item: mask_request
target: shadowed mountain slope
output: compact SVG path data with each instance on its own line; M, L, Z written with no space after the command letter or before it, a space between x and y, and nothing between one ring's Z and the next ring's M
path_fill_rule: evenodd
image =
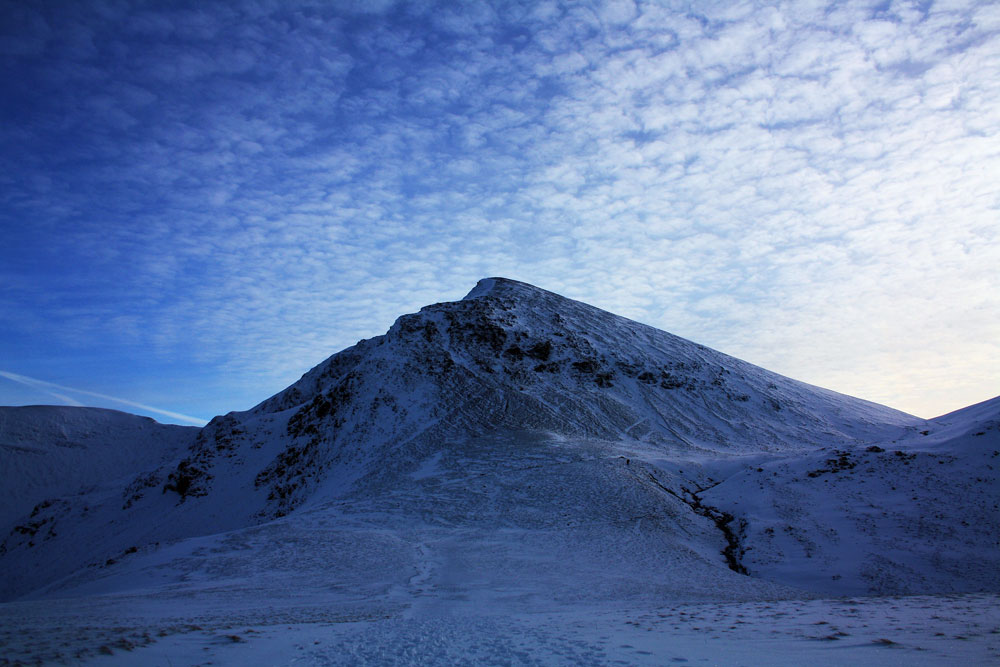
M0 407L0 453L3 463L3 483L0 487L0 528L5 532L10 529L10 523L31 511L35 505L47 499L73 495L103 487L113 486L140 473L175 460L194 440L199 428L159 424L152 419L108 409L55 406L26 406L22 407Z

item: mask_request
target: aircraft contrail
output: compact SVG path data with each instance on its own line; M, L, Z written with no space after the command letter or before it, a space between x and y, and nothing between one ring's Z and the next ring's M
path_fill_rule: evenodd
M207 424L206 420L154 407L129 400L90 391L69 387L6 371L0 370L0 376L36 389L60 399L71 405L79 406L83 404L71 398L56 392L51 389L97 397L166 416L175 419L199 425Z

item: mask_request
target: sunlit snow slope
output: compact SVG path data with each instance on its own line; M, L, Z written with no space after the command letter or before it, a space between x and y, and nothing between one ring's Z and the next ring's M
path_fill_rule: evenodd
M965 433L969 419L961 414L933 422L789 379L669 334L516 281L483 279L463 301L433 305L398 319L386 335L360 342L324 361L287 389L250 410L215 418L165 464L155 462L108 488L38 504L5 535L0 550L4 598L43 598L142 589L194 595L237 588L257 600L294 594L386 613L408 613L477 601L497 605L643 600L744 600L828 593L995 590L997 566L996 404L977 408L984 435ZM117 446L127 451L138 441L125 430ZM165 437L160 452L176 452Z

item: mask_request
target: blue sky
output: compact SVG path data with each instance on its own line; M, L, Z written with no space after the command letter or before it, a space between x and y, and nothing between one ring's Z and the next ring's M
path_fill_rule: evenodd
M930 417L997 395L1000 385L1000 4L970 2L632 2L581 3L329 2L15 2L0 11L0 404L77 403L118 408L181 423L251 406L287 385L329 354L387 329L398 315L464 295L480 277L499 275L520 279L648 323L792 377Z

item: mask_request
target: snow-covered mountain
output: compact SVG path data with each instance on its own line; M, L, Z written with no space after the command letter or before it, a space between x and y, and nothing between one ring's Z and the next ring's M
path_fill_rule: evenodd
M436 304L400 318L385 335L360 342L317 365L292 386L249 410L215 418L200 431L102 411L61 408L5 409L0 415L5 507L12 515L0 544L3 599L149 593L203 597L210 591L253 591L252 600L296 598L403 616L472 604L498 609L547 601L563 604L648 604L665 600L752 600L837 595L997 591L1000 571L998 483L1000 398L930 422L775 374L686 340L514 280L485 278L460 302ZM93 454L83 466L51 453L81 442Z
M198 428L158 424L152 419L107 409L54 406L27 406L23 407L0 407L0 451L3 463L3 474L0 486L0 529L7 533L12 522L31 512L36 505L46 500L94 493L102 489L118 489L123 481L176 459L196 437Z
M755 467L752 463L702 494L703 501L740 518L740 561L753 575L833 595L880 594L910 594L998 590L1000 584L1000 404L1000 397L935 419L916 432L908 431L891 440L865 445L826 447L803 455L763 457Z

